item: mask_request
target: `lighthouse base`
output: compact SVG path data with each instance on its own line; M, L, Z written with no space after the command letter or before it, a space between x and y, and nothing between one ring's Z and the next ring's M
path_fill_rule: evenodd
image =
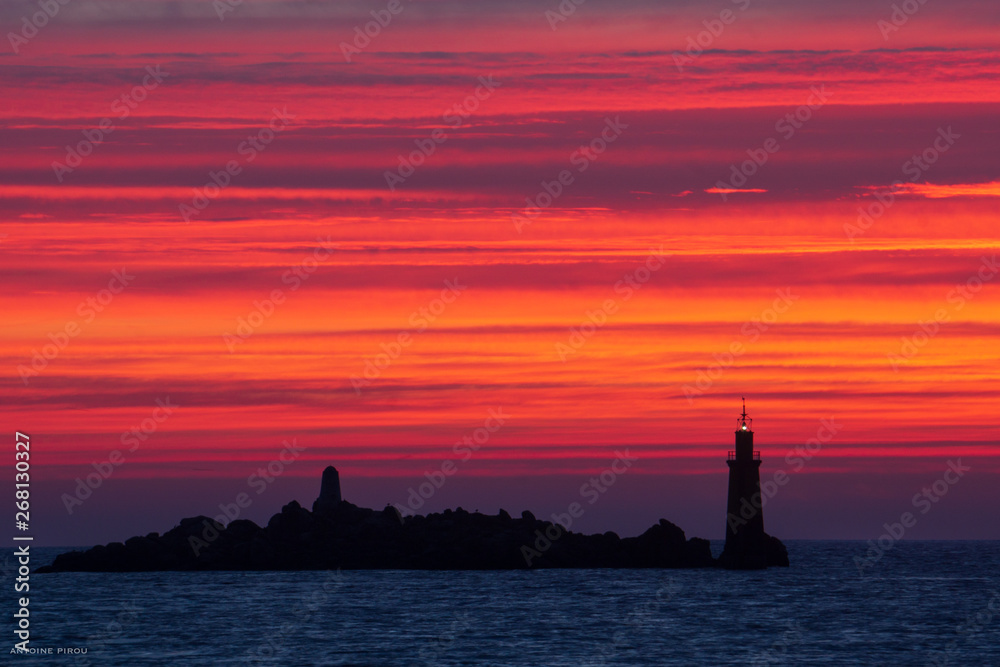
M789 567L789 562L787 550L784 544L777 538L764 533L747 537L743 539L728 539L722 554L718 560L718 565L726 569L747 570L764 569L768 567Z

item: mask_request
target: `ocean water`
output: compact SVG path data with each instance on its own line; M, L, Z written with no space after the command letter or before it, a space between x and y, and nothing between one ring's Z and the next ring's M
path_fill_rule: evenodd
M97 574L71 573L30 576L31 647L88 647L86 656L16 656L20 664L117 665L570 665L1000 665L1000 542L901 542L861 573L854 561L869 549L863 542L787 541L792 567L756 572L709 570L575 570L516 572L413 572L403 571ZM5 550L5 638L4 659L14 640L11 615L15 608L10 548ZM34 550L32 568L49 563L61 549Z

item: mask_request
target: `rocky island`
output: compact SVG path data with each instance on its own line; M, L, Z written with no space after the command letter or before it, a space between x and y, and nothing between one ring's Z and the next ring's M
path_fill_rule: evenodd
M538 519L528 510L515 519L502 509L496 516L456 509L428 515L404 516L391 505L380 511L359 507L341 499L338 471L330 466L324 472L320 494L311 511L292 500L262 528L250 520L235 520L226 525L204 515L185 519L168 533L133 537L128 540L59 555L52 565L39 568L38 573L79 571L104 572L239 570L416 569L425 570L500 570L546 568L705 568L722 566L711 554L708 539L687 538L679 527L663 519L637 537L621 538L613 532L591 535L570 532L560 524ZM777 538L766 536L767 566L788 566L787 549Z

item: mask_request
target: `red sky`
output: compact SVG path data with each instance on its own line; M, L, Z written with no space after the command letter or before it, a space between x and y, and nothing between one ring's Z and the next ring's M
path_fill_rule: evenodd
M558 3L401 1L402 10L347 62L341 46L389 3L244 2L219 18L211 2L74 2L26 40L7 36L0 58L0 200L2 421L7 431L31 433L37 534L48 544L85 544L170 528L181 516L218 513L293 438L304 451L244 515L262 522L291 497L311 505L323 466L338 466L348 499L368 507L401 502L446 460L457 459L457 470L422 508L562 512L625 447L638 460L580 519L579 529L634 534L663 516L695 536L722 537L726 466L740 396L747 395L766 480L785 469L792 478L767 504L767 530L783 538L875 538L956 460L971 468L912 529L912 538L1000 538L993 507L999 454L995 411L1000 269L997 263L999 9L993 2L926 3L903 23L889 2L587 2L557 21ZM70 515L62 498L117 449L125 461ZM510 417L467 462L452 447L482 426L492 408ZM167 398L178 406L134 452L121 442ZM830 418L843 427L799 469L787 460ZM39 9L34 3L12 2L0 9L5 34ZM198 211L193 198L229 163L228 186ZM385 368L365 367L402 335L411 336ZM421 145L434 148L411 173L399 163ZM269 124L280 129L266 145L245 143ZM114 271L125 272L125 288L109 299ZM242 317L258 323L234 343Z

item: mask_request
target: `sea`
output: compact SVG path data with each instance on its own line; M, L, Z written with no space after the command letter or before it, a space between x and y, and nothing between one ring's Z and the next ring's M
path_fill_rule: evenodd
M358 666L561 665L575 667L610 665L1000 665L1000 541L900 541L883 551L863 541L786 541L792 567L750 572L715 570L644 570L227 572L100 574L87 573L29 574L29 655L8 655L16 640L13 615L19 608L13 585L17 574L12 549L3 549L4 629L3 664L103 665L345 665ZM32 569L48 563L64 549L32 549ZM712 542L717 556L723 543Z

